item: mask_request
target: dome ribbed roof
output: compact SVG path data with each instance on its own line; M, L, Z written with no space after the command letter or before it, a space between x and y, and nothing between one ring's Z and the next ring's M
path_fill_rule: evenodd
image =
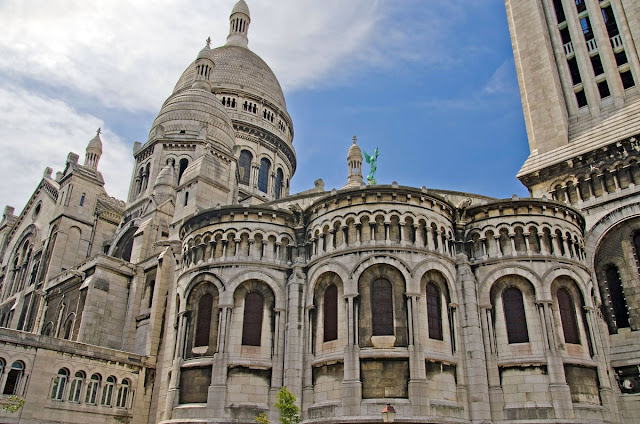
M230 45L226 45L211 50L212 59L216 65L211 77L211 85L214 91L219 87L238 89L263 98L286 110L286 102L280 84L270 67L257 55L247 48ZM174 92L190 87L194 78L195 66L195 61L185 71L174 88Z
M99 129L95 137L91 139L89 143L88 142L87 150L94 149L101 153L102 153L102 142L100 136L100 131Z
M248 16L250 16L250 14L248 6L244 0L239 0L234 7L231 13L231 15L235 14L236 13L242 13Z
M361 150L357 144L355 140L354 139L353 143L350 148L349 148L347 157L348 159L353 158L359 158L362 162L362 154Z
M207 90L189 88L173 94L166 100L152 126L149 138L153 138L158 125L162 125L167 134L178 133L183 129L187 128L191 130L206 127L206 139L220 143L231 150L235 145L235 135L230 117L215 95Z

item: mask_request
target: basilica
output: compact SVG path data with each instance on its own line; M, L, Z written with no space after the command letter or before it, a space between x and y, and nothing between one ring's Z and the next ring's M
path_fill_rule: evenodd
M498 199L476 194L376 183L363 177L363 154L355 137L344 158L344 187L327 191L321 179L309 190L292 194L289 183L297 168L293 125L280 84L269 66L248 47L251 14L245 0L239 0L230 13L227 44L212 49L209 40L186 68L150 128L147 142L133 144L134 167L126 200L108 196L99 165L104 146L99 132L88 143L83 157L71 152L56 172L48 167L22 211L6 206L0 226L0 406L0 423L251 424L261 412L278 423L277 392L285 386L295 395L303 423L377 423L386 405L394 408L397 423L486 424L630 424L640 422L640 88L640 8L636 0L505 0L531 153L518 175L532 197Z

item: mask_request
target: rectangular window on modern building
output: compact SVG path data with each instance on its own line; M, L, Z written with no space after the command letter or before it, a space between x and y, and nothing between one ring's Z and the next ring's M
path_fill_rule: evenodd
M571 39L568 27L566 27L561 30L560 31L561 36L563 45L568 43L571 42Z
M627 89L635 86L635 84L632 73L629 71L625 71L627 72L621 72L620 74L623 85L624 88Z
M606 80L605 80L603 81L602 81L597 84L599 92L601 98L605 98L610 96L610 91Z
M586 96L584 90L581 90L581 91L574 93L576 94L576 98L579 108L583 107L587 105L587 101Z
M586 10L586 5L585 0L575 0L576 5L578 13L581 13Z
M594 75L596 76L600 75L604 73L604 71L600 56L596 54L596 55L592 56L591 59L592 67L593 65Z
M573 83L573 85L576 85L582 82L581 77L575 57L570 59L566 62L568 62L569 68Z

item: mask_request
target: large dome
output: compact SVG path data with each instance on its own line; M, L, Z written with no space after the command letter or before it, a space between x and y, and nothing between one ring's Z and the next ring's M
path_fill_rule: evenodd
M154 138L161 125L161 131L167 136L185 134L191 134L198 138L205 138L214 144L218 143L225 147L227 151L231 151L235 145L235 135L231 120L226 111L214 94L206 90L189 88L173 94L166 100L152 126L150 134L150 139Z
M258 96L273 103L282 109L286 111L286 102L280 85L275 75L268 65L257 55L247 48L233 45L226 45L211 50L212 56L215 66L210 79L211 85L214 92L219 87L225 88L238 89ZM190 87L195 75L195 61L185 71L174 88L174 92Z

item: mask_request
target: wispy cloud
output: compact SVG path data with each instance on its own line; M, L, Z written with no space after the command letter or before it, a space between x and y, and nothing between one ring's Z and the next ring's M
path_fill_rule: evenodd
M87 143L94 135L97 128L104 124L101 120L91 115L80 113L61 101L33 94L16 87L0 87L0 149L3 153L0 157L0 167L4 183L0 196L3 200L20 209L26 202L41 178L46 165L52 167L55 172L63 169L67 151L72 151L80 155L82 164ZM106 188L110 195L125 199L129 181L128 172L133 163L129 147L116 135L107 129L102 135L104 154L98 167L107 182Z
M502 63L495 71L483 88L483 92L490 95L497 94L517 94L519 90L516 83L514 64L509 60Z

